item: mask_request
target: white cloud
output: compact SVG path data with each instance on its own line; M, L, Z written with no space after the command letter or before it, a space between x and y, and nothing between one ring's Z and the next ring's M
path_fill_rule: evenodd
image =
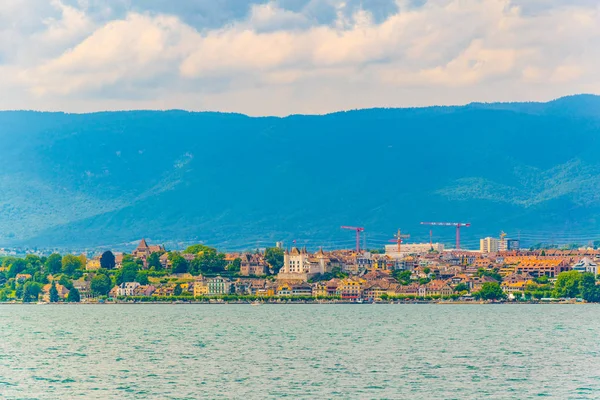
M337 20L317 25L307 12L317 6L314 1L295 10L283 8L281 1L252 5L245 19L235 20L218 28L198 29L187 24L179 16L153 12L130 12L122 18L103 22L91 18L85 8L54 1L49 4L56 15L40 18L42 26L32 35L18 35L28 57L12 54L3 39L8 34L0 29L0 53L5 55L2 70L12 78L0 80L0 86L13 91L14 96L0 100L1 108L64 108L75 111L127 108L177 108L237 111L253 114L283 114L299 112L327 112L345 108L460 103L472 101L541 100L582 91L600 92L596 72L600 67L600 7L584 1L580 4L557 3L554 7L530 7L525 13L523 5L507 0L430 0L420 6L398 0L397 11L379 19L366 9L355 9L350 16L341 1L327 0L327 4L337 10ZM30 51L42 47L45 51Z

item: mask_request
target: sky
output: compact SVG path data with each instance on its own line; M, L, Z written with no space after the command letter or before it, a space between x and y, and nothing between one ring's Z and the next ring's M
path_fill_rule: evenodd
M318 114L357 108L463 104L475 101L543 101L580 92L600 94L600 1L594 0L177 0L4 0L0 1L0 109L27 109L78 112L129 109L177 109L239 112L254 115Z

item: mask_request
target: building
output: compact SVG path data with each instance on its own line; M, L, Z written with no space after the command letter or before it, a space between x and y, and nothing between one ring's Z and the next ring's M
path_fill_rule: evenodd
M480 251L483 253L495 253L499 251L500 249L500 240L496 238L489 237L485 237L487 238L480 239Z
M153 253L162 253L165 251L164 246L160 245L148 245L145 239L142 239L139 244L137 248L132 252L132 256L137 259L141 259L143 261L144 267L147 267L147 258Z
M506 250L508 251L519 250L520 248L520 240L516 239L506 239Z
M137 282L124 282L117 286L117 296L134 296L135 290L135 289L139 287L141 285Z
M346 279L342 279L339 284L337 290L342 300L355 301L362 298L362 285L363 281L359 279L355 278L348 278Z
M56 283L56 287L58 294L59 299L64 300L68 296L69 292L69 290L64 286L60 284ZM50 292L52 285L53 284L47 284L43 286L42 291L43 295L42 297L43 301L48 302L50 301Z
M412 254L416 255L421 254L425 254L434 251L440 253L444 252L444 245L440 243L409 243L405 244L401 244L400 253L398 252L398 248L397 244L385 245L385 254L393 258L402 258L407 255Z
M100 257L98 256L86 260L86 270L89 271L93 271L97 270L101 268L100 259Z
M306 281L316 275L325 273L328 268L328 256L321 250L313 255L307 252L305 248L301 249L294 247L289 251L285 250L284 257L284 264L278 274L277 280L293 280Z
M240 256L241 261L240 268L240 276L263 276L267 274L268 268L267 264L261 254L253 254L245 253Z
M598 265L588 257L585 257L572 266L572 270L577 271L581 273L585 273L586 272L591 273L595 275L598 275L599 271Z
M228 278L220 277L222 276L217 276L213 278L207 278L206 282L208 289L207 295L213 296L218 295L224 295L231 294L233 287L231 282Z
M80 296L81 299L90 298L92 297L91 289L90 288L91 284L90 281L87 281L82 278L78 279L73 281L73 288L74 288L79 292Z

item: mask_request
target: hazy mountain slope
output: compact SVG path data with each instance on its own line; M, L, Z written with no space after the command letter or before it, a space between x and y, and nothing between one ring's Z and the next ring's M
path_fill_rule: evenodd
M200 240L233 248L254 246L278 239L330 245L351 243L351 233L338 230L343 223L367 227L373 244L381 244L399 227L411 232L414 239L425 238L429 230L418 225L421 220L468 220L474 224L464 238L506 230L567 232L571 230L591 235L600 228L599 162L600 100L594 96L576 96L545 103L473 104L462 107L360 110L321 116L292 116L285 118L253 118L234 114L142 111L77 115L56 113L0 112L0 244L91 246L127 242L145 235L156 240ZM439 234L452 239L452 230L439 230Z

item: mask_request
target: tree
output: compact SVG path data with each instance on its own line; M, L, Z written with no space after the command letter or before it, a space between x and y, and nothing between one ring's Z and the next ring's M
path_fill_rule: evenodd
M9 278L14 278L18 274L24 271L27 267L27 262L23 259L14 259L11 264L8 270L7 274Z
M111 290L112 282L108 276L103 274L97 274L92 280L90 286L91 291L97 295L107 295L110 290Z
M225 255L223 253L211 252L205 252L198 255L192 260L191 264L190 271L193 275L206 274L211 274L223 272L227 263L225 259Z
M76 270L83 268L82 260L78 257L69 253L62 258L62 273L69 275L73 275Z
M412 272L409 270L395 270L392 272L392 276L397 280L404 285L408 285L410 283Z
M159 271L163 269L163 267L160 261L160 254L156 252L152 252L154 253L151 253L147 260L147 264L149 269L153 269L157 271Z
M182 293L182 288L178 283L174 288L173 294L175 295L173 296L180 296Z
M46 263L46 265L45 263L48 273L53 275L58 273L61 271L62 267L62 257L60 254L54 253L47 258Z
M499 283L495 282L487 282L482 285L481 290L475 293L474 292L474 296L479 299L488 300L496 300L505 298L507 296L503 292Z
M216 253L217 251L216 249L211 247L200 244L195 244L197 245L193 245L186 248L183 253L190 254L198 254L210 252Z
M463 282L460 282L454 289L454 291L458 293L467 291L468 293L469 289L468 285Z
M141 285L148 285L149 283L148 274L143 272L138 272L135 278L135 281L139 283Z
M72 288L69 292L67 296L67 301L70 302L80 302L80 294L78 290L76 288Z
M136 261L127 261L123 263L122 268L117 272L115 276L116 284L118 285L124 282L134 282L138 273L140 266Z
M235 258L232 262L228 267L228 271L235 272L240 272L241 264L241 258Z
M111 251L106 251L101 255L100 262L101 268L105 269L110 270L114 269L116 265L115 256Z
M555 283L555 287L553 293L552 292L553 297L562 298L560 297L573 298L578 297L580 293L580 283L582 278L582 274L576 271L567 271L559 274Z
M171 262L172 268L172 272L175 273L187 273L188 271L188 263L186 259L180 254L176 252L172 252L170 253L169 254L169 259Z
M591 273L583 273L579 284L580 290L580 294L583 299L588 302L600 302L600 286L596 285L595 276Z
M271 248L266 248L265 253L265 259L273 273L273 274L277 274L284 264L284 251L282 248L274 247L269 247Z
M58 291L56 287L56 284L53 282L50 289L49 294L49 298L50 302L55 303L59 301L59 296Z

